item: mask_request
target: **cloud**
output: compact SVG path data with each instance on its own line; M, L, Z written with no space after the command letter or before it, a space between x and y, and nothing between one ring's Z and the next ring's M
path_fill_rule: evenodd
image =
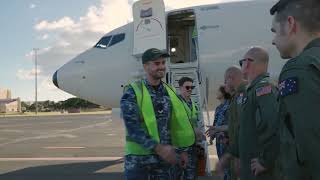
M30 4L29 7L31 9L33 9L37 7L35 4Z
M48 86L51 92L47 94L47 99L53 99L67 96L66 94L62 95L59 89L59 95L54 95L54 91L58 91L58 89L54 87L51 81L52 74L60 67L78 54L93 46L104 34L131 21L132 21L132 5L135 0L101 0L99 6L92 6L88 7L87 13L79 18L73 18L66 16L52 21L46 20L40 20L34 25L34 29L39 33L40 40L47 40L50 35L50 47L46 48L41 48L38 52L38 63L41 71L40 76L48 81L45 82L46 86L41 86L41 88L48 90ZM222 0L165 0L166 10L173 9L218 2ZM24 70L20 70L16 73L19 78L23 78L30 79L30 71ZM29 60L33 58L33 52L30 52L25 55ZM42 93L46 93L44 89Z
M50 36L54 40L46 50L42 49L38 50L38 63L41 67L44 76L52 76L56 69L57 69L78 54L93 46L104 34L118 27L127 23L132 19L131 14L131 6L127 0L116 0L118 1L101 0L100 6L90 6L86 14L78 19L73 19L69 17L63 17L60 19L52 21L42 20L34 26L35 30L41 34L45 33L45 35L40 35L41 39L46 39ZM32 51L26 54L27 59L33 59L34 53ZM50 35L50 34L54 34L54 38ZM119 9L121 9L121 13L119 13Z
M74 22L70 17L63 17L63 18L57 21L49 22L45 20L42 21L35 26L35 29L39 31L48 30L46 31L59 30L61 29L67 31L72 31L77 26Z
M71 97L75 97L58 89L52 84L52 80L51 77L47 76L40 79L39 87L38 91L38 95L40 100L52 100L57 101L64 100ZM55 97L53 98L47 98L49 97Z
M41 49L37 48L37 58L38 60L38 56L51 50L52 47L45 47L47 48L43 48ZM30 60L34 61L34 58L35 52L36 51L32 50L31 51L25 54L25 56L28 60L32 61Z
M46 20L43 20L39 23L35 25L35 29L39 31L52 31L69 32L78 33L79 36L84 32L97 32L103 34L115 28L125 24L131 19L131 6L127 0L120 0L114 1L106 0L102 0L99 7L94 6L90 6L85 16L83 16L76 20L69 17L64 17L58 20L50 22ZM119 9L121 9L121 13L119 13Z
M50 37L49 36L48 34L44 34L40 36L38 36L39 41L40 40L46 40Z
M24 80L34 80L35 78L36 71L34 67L33 69L30 70L20 69L17 71L16 76L19 78L17 79ZM41 70L39 69L37 69L37 75L39 76L41 72Z

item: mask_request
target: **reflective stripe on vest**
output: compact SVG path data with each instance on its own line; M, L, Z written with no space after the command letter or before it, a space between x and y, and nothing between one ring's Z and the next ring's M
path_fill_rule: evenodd
M172 105L172 113L170 121L170 126L171 142L173 146L180 147L187 147L193 145L195 141L195 135L184 105L178 97L173 89L167 85L168 84L163 83L167 91L171 101ZM143 82L140 81L130 84L134 91L137 99L137 103L143 120L141 127L149 134L152 139L159 143L160 141L156 118L150 94L148 90ZM128 138L126 138L126 155L130 154L139 155L146 155L155 153L146 149L141 145L132 141Z

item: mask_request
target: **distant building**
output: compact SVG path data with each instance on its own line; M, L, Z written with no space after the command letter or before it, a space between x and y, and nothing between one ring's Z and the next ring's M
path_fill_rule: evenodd
M4 89L0 88L0 113L17 112L21 112L21 102L20 98L12 99L11 96L11 91L7 89Z
M20 98L16 98L18 99L0 99L0 111L1 113L16 112L21 112L21 102Z
M4 89L0 88L0 99L11 99L11 91L7 89Z

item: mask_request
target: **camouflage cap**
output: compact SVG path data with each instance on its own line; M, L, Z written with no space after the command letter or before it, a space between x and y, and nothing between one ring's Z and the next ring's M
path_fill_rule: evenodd
M143 53L142 58L142 63L144 64L150 61L153 61L159 59L160 57L165 58L169 57L171 56L167 53L155 48L152 48L147 50Z
M270 14L273 15L277 12L279 12L285 8L286 6L292 2L298 1L300 0L278 0L280 1L276 3L270 10Z

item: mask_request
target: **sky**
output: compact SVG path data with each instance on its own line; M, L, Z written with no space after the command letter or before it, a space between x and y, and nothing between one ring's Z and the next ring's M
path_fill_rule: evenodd
M136 0L31 0L2 0L0 8L0 42L0 84L0 88L10 89L14 98L20 97L22 101L34 101L35 97L35 73L34 48L40 49L37 52L38 71L37 69L38 81L38 100L41 101L47 100L58 101L64 100L73 96L58 89L52 84L52 75L57 69L74 57L87 49L92 47L103 35L114 29L132 21L132 13L131 9L132 5ZM167 10L198 5L220 2L228 2L237 0L164 0L165 5Z

